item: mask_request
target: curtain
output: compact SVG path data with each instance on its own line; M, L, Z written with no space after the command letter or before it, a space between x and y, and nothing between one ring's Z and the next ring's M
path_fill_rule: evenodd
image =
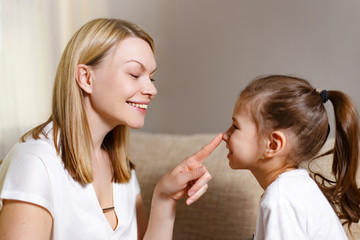
M33 127L47 120L51 110L51 98L53 82L58 62L62 52L70 38L79 27L93 18L106 16L107 8L107 1L85 0L0 0L0 158L1 160L20 136Z

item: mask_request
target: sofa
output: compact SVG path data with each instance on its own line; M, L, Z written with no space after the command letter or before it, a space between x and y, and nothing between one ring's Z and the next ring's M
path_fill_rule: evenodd
M173 236L173 240L197 240L201 239L214 240L246 239L252 236L255 230L258 207L263 190L248 170L233 170L229 168L226 156L228 152L223 141L218 148L212 153L204 163L212 177L206 195L188 207L183 200L178 203ZM151 133L132 131L130 139L130 157L135 164L142 195L147 211L149 212L153 190L157 182L167 171L175 166L181 161L195 152L210 141L216 134L205 134L183 135ZM331 157L324 157L314 161L309 165L314 172L322 168L322 172L329 176L331 167ZM352 234L344 227L349 239L360 239L360 224L352 224ZM330 149L334 141L330 138L325 145L323 151ZM309 163L304 163L301 167L308 168ZM360 173L356 178L360 184Z
M259 201L263 191L252 175L248 170L233 170L228 167L227 152L224 141L206 160L204 164L212 175L207 193L200 199L188 207L183 200L178 203L173 236L173 240L221 240L246 239L251 237L255 229ZM195 152L210 141L217 134L201 134L185 135L150 133L132 130L130 137L130 158L135 163L137 176L141 188L141 192L148 214L149 214L152 195L156 183L168 170L173 168L181 161ZM331 157L323 157L312 162L310 166L312 170L316 171L320 169L329 176L331 171ZM360 224L352 224L352 235L345 226L349 239L360 239ZM5 145L0 142L0 159L4 157L11 145ZM329 139L325 145L323 151L330 149L333 143L333 139ZM356 177L360 186L360 171ZM308 169L308 163L303 163L303 167Z

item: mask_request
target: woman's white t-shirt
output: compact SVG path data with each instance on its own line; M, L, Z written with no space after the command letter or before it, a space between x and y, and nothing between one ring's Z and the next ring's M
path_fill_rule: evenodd
M290 240L294 239L299 240L324 240L335 239L337 240L348 239L341 224L330 204L317 185L305 169L296 169L282 174L267 188L263 195L260 203L260 207L254 239L259 240Z
M137 239L136 201L136 197L140 190L134 169L132 175L130 182L123 184L113 183L113 200L118 221L117 228L113 230L104 215L100 206L94 189L91 183L84 185L77 182L69 175L55 149L53 144L51 124L44 130L48 132L48 138L43 137L39 140L29 139L25 142L16 144L10 151L2 163L0 170L0 211L1 211L3 199L19 200L35 204L43 207L49 211L53 218L52 239L56 240L73 239L99 240L100 239Z

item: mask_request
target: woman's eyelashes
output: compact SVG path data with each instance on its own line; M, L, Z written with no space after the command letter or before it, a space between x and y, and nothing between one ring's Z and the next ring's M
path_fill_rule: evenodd
M141 74L132 74L130 73L129 75L134 78L137 79L139 79L141 76ZM151 77L149 77L149 78L151 82L155 82L155 79Z
M139 77L139 75L134 74L130 74L133 78L138 79Z
M232 126L235 130L239 129L234 123Z

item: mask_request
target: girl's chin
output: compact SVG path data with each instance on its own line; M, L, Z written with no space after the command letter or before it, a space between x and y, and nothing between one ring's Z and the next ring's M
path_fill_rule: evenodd
M234 163L233 160L229 159L229 163L228 163L230 168L234 170L246 169L248 169L243 166L238 164L239 163Z
M238 169L238 168L232 165L231 161L229 161L229 167L234 170Z
M231 169L235 169L233 165L230 157L229 156L228 154L228 160L229 160L228 164Z

